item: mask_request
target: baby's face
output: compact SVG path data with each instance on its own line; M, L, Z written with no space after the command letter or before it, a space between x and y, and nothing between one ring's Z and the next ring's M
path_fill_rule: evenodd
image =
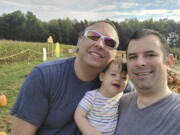
M128 78L127 73L123 72L121 72L121 69L120 69L118 64L116 64L112 63L109 67L105 73L101 73L100 75L100 79L102 83L102 86L101 86L104 92L108 93L110 96L114 96L118 94L124 90L127 84L128 80Z

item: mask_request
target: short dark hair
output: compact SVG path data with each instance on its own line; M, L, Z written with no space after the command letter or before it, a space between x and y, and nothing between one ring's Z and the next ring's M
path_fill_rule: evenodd
M95 24L100 23L105 23L109 24L113 27L117 34L118 36L118 31L114 23L111 21L107 19L105 20L99 20L91 23L86 27L84 31L89 27Z
M121 74L123 72L127 74L128 70L127 67L127 63L125 59L121 59L115 58L117 59L112 60L106 67L102 72L106 72L112 63L113 64L118 64L119 69L121 69L120 72Z
M166 39L160 32L150 29L139 29L141 30L137 30L130 38L129 42L132 40L136 40L150 35L154 35L154 36L158 37L161 43L161 48L163 52L164 58L166 58L166 57L169 53L169 47L168 43ZM129 43L128 44L129 46Z

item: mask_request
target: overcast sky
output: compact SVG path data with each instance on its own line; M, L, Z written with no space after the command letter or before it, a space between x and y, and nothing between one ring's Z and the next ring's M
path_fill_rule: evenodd
M10 13L17 10L21 10L24 13L28 12L26 11L31 11L38 18L42 20L43 21L48 21L52 19L63 19L68 17L71 19L83 20L85 19L89 21L99 20L101 19L105 19L107 18L116 21L121 21L125 19L132 18L136 18L140 20L145 20L150 18L157 19L161 19L165 18L172 19L179 22L180 20L180 0L0 0L0 16L4 13Z

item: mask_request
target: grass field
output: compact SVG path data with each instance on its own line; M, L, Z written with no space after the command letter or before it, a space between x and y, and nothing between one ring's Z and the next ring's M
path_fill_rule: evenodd
M43 56L43 48L46 48L47 52L47 56L51 57L54 56L55 56L55 50L56 44L50 43L29 42L14 41L8 40L7 40L0 40L0 64L2 64L16 62L27 60L30 61L34 60L36 58L42 58ZM60 44L60 51L61 57L69 57L75 55L76 46ZM72 53L69 53L70 52Z

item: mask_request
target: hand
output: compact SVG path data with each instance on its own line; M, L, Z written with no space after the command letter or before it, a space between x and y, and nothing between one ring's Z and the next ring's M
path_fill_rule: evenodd
M97 132L92 135L104 135L102 133L98 132Z
M97 131L94 131L88 134L86 135L104 135L102 133Z

